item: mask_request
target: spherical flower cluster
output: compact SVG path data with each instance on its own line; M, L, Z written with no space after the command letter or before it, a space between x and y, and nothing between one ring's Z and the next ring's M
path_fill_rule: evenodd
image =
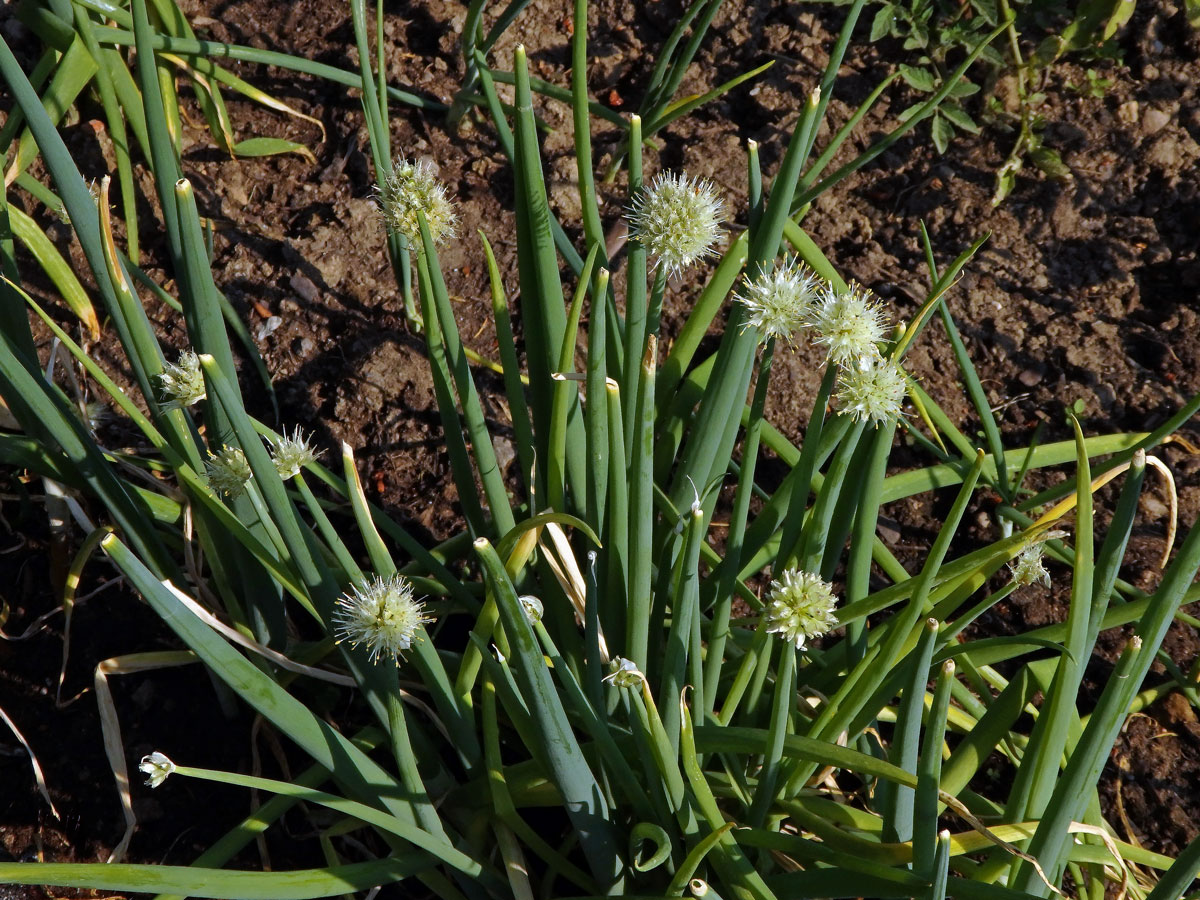
M840 368L835 398L836 405L842 414L851 416L857 421L868 421L874 424L897 418L900 414L907 389L907 376L899 364L892 360L876 356L865 356Z
M616 687L626 689L639 686L646 678L634 662L622 657L613 657L609 662L610 673L602 680L611 682Z
M738 298L746 311L744 324L757 328L763 337L774 336L790 342L793 335L808 324L814 312L819 294L820 281L818 276L798 258L788 257L771 271L762 273L753 281L746 284Z
M447 196L446 188L437 179L433 166L425 160L414 162L401 158L394 163L392 170L379 184L376 198L389 233L398 234L406 239L410 248L419 251L423 245L417 211L424 213L433 242L437 244L456 234L457 216Z
M176 769L175 764L165 755L160 752L156 751L140 759L139 770L148 776L146 784L152 788L158 788Z
M426 615L423 603L414 597L412 584L406 577L397 574L386 578L377 577L363 585L357 585L337 601L334 619L339 641L347 641L353 646L366 645L372 662L378 662L382 656L398 664L402 652L410 648L420 626L433 620Z
M289 437L286 433L273 444L273 462L281 478L287 480L298 475L303 468L316 460L318 453L311 447L298 426Z
M766 618L768 633L778 633L798 649L804 649L806 640L825 634L839 624L834 609L836 601L831 585L816 575L796 569L786 569L779 581L773 581L770 588Z
M191 406L206 396L206 389L197 354L189 349L181 353L176 364L166 363L163 371L158 377L163 400L168 408L185 407Z
M1017 587L1022 587L1041 582L1048 589L1051 585L1050 575L1043 562L1044 544L1038 543L1023 549L1015 560L1009 563L1013 585Z
M226 446L208 460L207 467L209 484L214 490L231 498L235 498L241 494L252 477L253 472L241 448Z
M723 206L714 185L705 179L690 179L687 175L663 172L633 198L627 214L631 236L640 242L655 261L670 276L675 276L699 259L715 254L714 245L720 237Z
M840 364L852 363L863 357L879 356L878 344L884 340L887 325L881 304L868 290L857 284L852 284L842 292L830 285L811 315L810 323L817 333L816 341L826 347L830 361Z

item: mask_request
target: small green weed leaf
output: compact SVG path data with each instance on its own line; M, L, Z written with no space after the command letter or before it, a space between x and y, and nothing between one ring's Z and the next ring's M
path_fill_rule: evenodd
M909 50L923 49L927 47L929 43L929 35L928 28L921 24L914 23L913 29L904 44L904 49Z
M896 8L890 4L884 4L877 12L873 20L869 40L873 42L877 41L891 33L896 17Z
M939 154L944 154L953 135L953 127L946 117L940 114L934 116L931 125L931 135Z
M1041 41L1035 49L1029 60L1030 65L1034 68L1044 68L1054 62L1066 48L1065 44L1060 35L1050 35Z
M1112 38L1119 29L1128 22L1134 12L1135 4L1134 0L1119 0L1102 33L1102 40L1106 41Z
M1030 151L1029 156L1032 163L1040 170L1049 177L1056 180L1065 180L1072 177L1071 169L1063 162L1060 154L1056 150L1042 146Z
M994 67L1003 69L1008 64L1004 56L1000 51L989 45L984 47L979 57Z
M964 131L974 134L979 133L980 128L960 105L946 102L940 109L940 113L954 126Z
M235 155L241 157L258 157L294 153L300 155L309 161L315 164L316 160L314 155L309 148L300 143L279 138L263 137L255 137L241 141L233 146Z
M994 28L999 22L995 0L971 0L970 5L973 10L984 20L989 28Z
M956 83L950 88L949 97L955 99L959 99L974 95L979 92L980 88L977 84L965 78L963 78Z
M924 92L931 92L935 90L936 80L933 73L925 69L905 64L900 64L899 69L902 77L914 89Z

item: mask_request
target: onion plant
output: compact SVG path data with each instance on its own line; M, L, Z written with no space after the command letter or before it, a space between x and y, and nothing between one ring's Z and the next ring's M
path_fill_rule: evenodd
M583 235L575 245L549 209L525 49L516 49L507 78L486 60L477 21L465 35L480 98L515 177L519 284L504 285L486 233L467 233L432 171L389 146L389 87L382 81L363 0L352 0L362 94L391 259L424 338L465 531L441 547L424 547L364 496L351 447L322 460L301 434L256 418L247 408L190 181L182 176L157 66L171 46L139 0L112 17L136 47L142 113L188 346L182 355L159 346L140 303L137 271L113 239L106 179L94 200L32 84L4 44L0 68L75 231L140 396L128 395L21 287L11 242L3 244L0 392L24 432L0 435L3 457L91 503L74 514L96 548L221 684L273 726L310 765L289 781L204 769L205 760L152 754L139 762L152 790L173 791L179 778L224 782L270 798L189 865L0 863L0 881L204 897L320 898L405 881L404 896L483 897L1045 897L1064 891L1101 899L1110 885L1156 900L1185 893L1199 865L1195 845L1176 860L1121 840L1103 816L1096 784L1127 716L1178 685L1194 698L1194 683L1177 669L1148 678L1168 628L1196 598L1200 529L1190 528L1152 594L1118 577L1152 454L1200 409L1197 396L1151 433L1090 435L1074 420L1072 441L1007 448L953 321L954 282L983 240L940 268L927 236L928 286L921 308L907 320L841 275L803 226L806 205L934 111L944 92L849 165L825 172L847 128L816 154L816 137L863 2L852 6L821 83L805 98L776 172L762 173L755 145L747 152L748 210L733 211L715 186L680 172L647 177L643 149L696 50L675 34L640 115L621 120L631 237L624 255L608 258L593 166L586 0L574 2L572 105ZM517 446L516 473L503 472L438 261L439 242L477 240L490 277L503 387ZM152 448L134 457L105 449L63 388L43 377L27 317L33 311ZM980 448L905 371L906 352L936 319L950 341L985 438ZM792 344L813 341L826 355L824 374L798 447L762 418L773 364ZM313 820L327 859L307 870L256 872L228 868L237 853L300 802L329 813ZM941 529L910 572L876 535L881 505L931 491L950 502ZM975 637L967 626L1010 593L1070 584L1066 621L1028 633ZM1094 705L1077 696L1100 630L1137 623ZM955 539L979 489L999 495L989 541ZM307 704L312 681L360 700L338 724ZM707 270L680 333L662 334L662 309ZM1092 494L1111 480L1122 486L1112 522L1096 535ZM898 472L889 460L900 431L929 456L925 466ZM1036 495L1025 484L1031 470L1067 466L1070 477ZM759 477L757 462L769 450L789 468L778 485ZM702 32L717 4L697 1L688 12ZM716 325L723 336L707 357L699 340ZM513 106L502 103L496 83L512 81Z

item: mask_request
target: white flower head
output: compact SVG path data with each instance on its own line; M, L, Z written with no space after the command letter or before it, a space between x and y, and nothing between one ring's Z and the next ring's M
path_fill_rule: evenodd
M139 770L148 776L146 784L153 788L159 787L170 775L176 771L176 766L167 756L160 752L156 751L143 757L139 765Z
M842 414L851 416L857 421L868 421L876 425L901 416L909 380L900 365L893 360L877 357L861 357L855 362L840 368L835 397L836 406Z
M402 235L414 251L419 251L423 245L417 212L424 213L432 239L436 245L456 234L457 217L443 184L438 180L433 165L424 160L413 162L403 158L395 162L391 171L377 186L376 199L389 233Z
M242 450L236 447L226 446L207 461L208 480L212 489L231 498L239 497L254 474Z
M411 582L402 575L396 574L386 578L377 577L363 585L357 585L337 601L334 620L339 641L347 641L353 646L366 645L372 661L377 663L382 657L398 664L402 653L410 648L420 626L434 620L426 614L423 602L415 598Z
M866 288L852 283L845 291L839 291L831 285L827 287L821 300L814 308L810 323L817 333L816 342L826 347L830 361L843 364L865 357L879 356L878 344L885 339L887 326L882 305Z
M1038 543L1025 547L1015 559L1009 563L1013 585L1017 587L1025 587L1039 582L1047 588L1051 586L1050 575L1043 562L1044 544Z
M794 334L809 324L819 296L820 278L797 257L788 257L770 271L761 273L754 281L746 283L738 297L746 311L745 325L755 327L765 336L774 336L790 342Z
M786 569L779 581L772 581L768 597L769 607L766 614L767 632L777 633L800 649L804 649L806 640L820 636L837 626L838 620L834 610L836 599L831 585L816 575L796 569Z
M639 241L669 276L675 276L699 259L715 254L715 245L722 233L723 204L714 185L704 178L690 179L687 175L665 172L659 174L633 198L627 213L631 236Z
M185 350L180 355L176 364L165 363L163 372L157 376L162 396L168 408L191 406L206 396L206 389L197 354L190 350Z
M646 678L634 662L622 657L613 657L609 662L610 672L603 680L611 682L616 687L626 689L639 686Z
M287 480L297 475L306 466L314 462L319 454L311 446L298 426L289 437L285 432L273 445L273 461L281 479Z

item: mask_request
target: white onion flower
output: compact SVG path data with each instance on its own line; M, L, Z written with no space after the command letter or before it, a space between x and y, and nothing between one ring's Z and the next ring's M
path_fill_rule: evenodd
M633 198L627 213L631 236L640 242L655 261L670 276L676 276L696 261L715 254L715 245L722 233L723 205L713 184L704 178L692 179L685 175L665 172L659 174Z
M162 396L168 408L181 408L188 407L205 398L206 389L197 354L190 350L184 350L175 364L166 363L162 373L157 376Z
M887 326L881 303L864 287L852 284L842 292L830 285L811 315L810 323L817 333L816 342L826 347L829 360L839 364L851 363L863 357L879 357L878 344L885 339Z
M815 310L819 294L820 281L818 276L798 258L789 257L770 271L761 273L754 281L746 283L738 297L746 312L744 321L747 326L755 326L765 337L774 336L790 343L793 335L808 324Z
M424 213L433 243L438 244L456 234L457 217L444 186L437 178L433 166L425 160L413 162L403 158L395 162L391 171L379 184L376 193L376 200L389 233L398 234L406 239L410 248L419 252L423 245L419 226L418 211Z
M282 480L287 480L298 475L303 468L316 460L318 453L311 446L298 426L289 437L285 432L273 445L272 460Z
M1017 588L1040 583L1048 589L1051 585L1050 575L1043 562L1044 548L1043 543L1036 543L1023 549L1015 560L1009 563L1012 581Z
M842 414L851 416L857 421L867 421L876 424L900 417L907 391L908 379L900 365L894 360L877 357L861 357L856 361L840 368L835 397L836 406Z
M766 616L767 632L779 634L798 649L804 649L806 640L821 636L837 626L838 620L834 611L836 599L831 585L816 575L796 569L786 569L778 581L772 581L767 599L769 604Z
M334 619L339 641L348 641L352 646L365 645L372 661L377 663L382 656L398 664L402 652L410 648L420 627L434 619L426 614L424 604L415 598L411 582L402 575L396 574L386 578L377 577L363 585L357 585L337 601Z
M231 498L235 498L241 494L254 474L242 450L236 447L226 446L207 461L207 468L209 484L214 490Z
M139 770L148 776L146 784L152 788L157 788L172 774L176 771L176 766L167 756L160 752L156 751L143 757L139 765Z

